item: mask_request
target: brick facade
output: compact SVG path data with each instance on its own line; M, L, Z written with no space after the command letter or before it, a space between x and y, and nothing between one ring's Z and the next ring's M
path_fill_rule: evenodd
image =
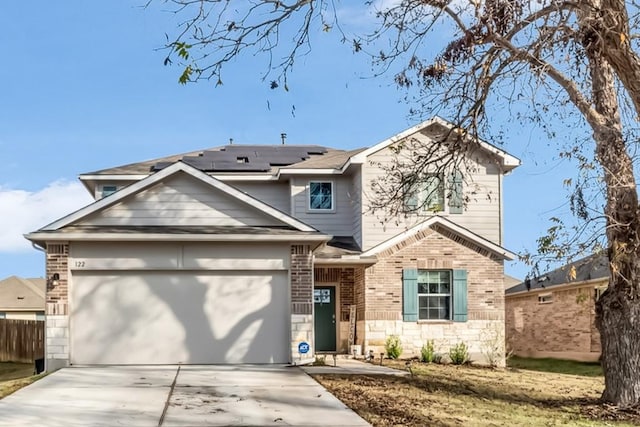
M69 243L47 243L46 248L46 276L49 280L56 274L60 277L55 287L47 286L46 299L46 327L45 331L46 343L46 369L50 371L69 365L69 328L68 295L69 271L68 261L69 255Z
M567 288L538 290L506 296L506 336L508 349L518 356L529 357L550 357L590 361L598 360L600 353L600 337L595 325L595 293L596 285L590 284L585 286L574 286ZM539 295L551 296L551 302L539 302Z
M314 358L313 303L313 255L309 245L291 245L290 273L291 295L291 342L290 348L291 354L290 358L292 364L305 364L313 362ZM301 342L308 342L311 346L310 350L307 354L300 353L298 347Z
M292 314L313 314L313 255L310 249L309 245L291 245L291 265L290 267Z
M359 295L356 285L356 301L364 305L364 313L358 324L359 330L364 330L364 336L360 338L365 351L373 350L376 355L383 351L386 338L392 334L400 336L404 350L403 357L417 356L426 340L434 340L438 352L447 354L450 347L463 340L468 346L473 360L480 363L486 362L486 353L492 342L498 342L499 348L504 349L504 318L503 261L471 243L439 230L426 229L378 255L378 262L365 270L363 295ZM462 269L467 271L468 309L468 318L467 322L437 321L404 322L402 317L403 301L402 273L404 268L433 269ZM504 364L504 350L499 355L499 364Z

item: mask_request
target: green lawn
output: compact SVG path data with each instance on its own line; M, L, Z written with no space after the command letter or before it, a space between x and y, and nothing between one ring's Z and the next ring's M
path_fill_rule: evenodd
M507 362L508 367L512 368L536 371L576 375L590 377L598 377L603 375L602 366L597 362L583 362L546 358L537 359L531 358L523 358L515 356L510 358Z

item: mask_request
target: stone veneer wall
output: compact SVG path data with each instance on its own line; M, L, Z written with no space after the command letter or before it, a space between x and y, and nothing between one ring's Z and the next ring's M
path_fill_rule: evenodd
M46 326L45 330L46 344L45 350L46 370L51 371L67 366L69 362L69 323L68 300L68 288L69 270L68 266L69 248L68 243L47 243L46 248L46 277L51 278L56 272L59 276L59 284L51 289L47 289L46 296Z
M402 357L419 356L421 347L429 340L434 340L437 352L448 354L449 348L459 342L467 343L473 362L488 363L485 355L491 347L498 347L498 364L504 365L504 319L503 262L485 250L443 230L426 229L378 255L378 262L365 270L364 295L359 295L356 285L356 302L365 306L364 315L358 322L358 329L364 332L364 336L359 335L366 352L373 349L375 356L384 351L384 342L389 335L398 335L401 339L404 351ZM403 322L402 317L402 273L404 268L435 269L463 269L467 271L468 309L468 322L441 321Z
M290 276L291 290L291 363L296 364L306 364L315 361L315 356L313 322L313 255L309 245L291 245L291 252ZM311 347L309 352L305 354L300 354L298 350L298 345L303 341L309 343Z
M595 324L595 285L591 285L557 290L549 289L506 296L506 328L507 346L514 354L524 357L550 357L588 361L597 361L600 355L600 336ZM537 296L541 295L552 294L552 303L540 303Z

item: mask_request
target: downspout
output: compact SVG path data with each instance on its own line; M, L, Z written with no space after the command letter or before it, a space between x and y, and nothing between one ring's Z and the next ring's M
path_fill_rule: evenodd
M502 186L502 182L504 175L503 169L500 168L502 173L499 174L498 184L499 210L499 245L503 247L503 201Z

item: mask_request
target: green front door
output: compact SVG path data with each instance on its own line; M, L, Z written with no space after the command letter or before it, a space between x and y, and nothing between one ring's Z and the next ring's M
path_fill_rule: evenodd
M316 287L314 290L314 317L315 339L315 350L318 352L336 351L336 335L335 294L335 287Z

